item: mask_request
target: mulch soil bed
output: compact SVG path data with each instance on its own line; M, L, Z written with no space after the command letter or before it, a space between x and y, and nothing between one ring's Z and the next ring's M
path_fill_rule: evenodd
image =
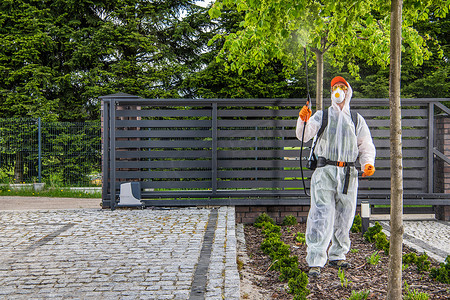
M388 267L388 256L382 251L376 249L374 244L364 240L361 233L350 233L352 250L347 255L347 260L351 265L350 269L345 270L345 277L349 282L347 287L342 286L337 269L328 265L322 268L319 278L309 278L308 288L310 292L306 299L347 299L353 291L357 292L370 290L368 299L386 299L387 295ZM263 277L262 279L254 280L253 284L264 290L273 299L293 299L292 295L287 293L288 287L286 282L280 282L278 272L270 270L272 260L260 250L260 246L264 238L260 229L250 225L244 226L247 254L251 260L246 267L252 273ZM415 265L411 265L402 272L402 281L408 283L410 292L414 290L428 294L430 299L450 299L450 285L438 282L429 277L429 272L419 273ZM310 270L305 261L306 253L306 245L298 243L294 238L294 234L306 231L306 224L302 223L294 226L281 226L282 241L290 246L291 255L296 255L299 259L299 268L306 273ZM370 257L375 251L379 251L380 261L375 265L369 264L366 258ZM439 263L429 257L431 263L430 267L439 267ZM415 251L403 245L403 254Z

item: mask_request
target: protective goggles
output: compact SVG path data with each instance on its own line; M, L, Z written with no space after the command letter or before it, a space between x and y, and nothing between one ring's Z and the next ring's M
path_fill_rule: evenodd
M343 85L335 85L332 87L332 91L334 91L338 89L339 88L344 91L347 91L348 87L347 89L347 86L346 86L342 84Z

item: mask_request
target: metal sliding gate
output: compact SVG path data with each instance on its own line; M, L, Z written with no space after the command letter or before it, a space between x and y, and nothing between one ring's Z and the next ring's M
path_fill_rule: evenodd
M103 110L103 207L112 207L116 205L121 183L140 182L142 201L146 206L236 205L290 205L309 204L309 199L303 191L299 160L300 142L294 134L299 110L304 101L299 99L145 99L125 94L118 94L101 97ZM436 100L404 100L403 120L404 190L412 195L433 194L433 157L437 155L447 163L449 159L440 153L433 152L433 109L435 104L448 115L449 110ZM376 172L374 176L359 183L360 198L377 195L385 198L390 192L389 99L353 99L351 106L364 116L371 130L377 149ZM308 190L312 171L304 169L305 182ZM309 154L310 142L304 145L303 158Z

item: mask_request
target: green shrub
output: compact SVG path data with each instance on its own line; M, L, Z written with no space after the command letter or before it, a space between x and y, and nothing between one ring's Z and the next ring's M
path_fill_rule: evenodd
M292 267L298 268L298 257L296 256L284 256L286 257L282 257L275 262L273 264L271 268L271 269L280 271L282 267L283 268L294 268Z
M284 226L292 226L297 224L297 220L295 216L291 215L286 215L288 216L285 216L283 220L281 225Z
M382 231L382 226L377 222L375 222L375 225L371 227L370 226L366 232L365 232L363 236L367 241L371 243L375 242L375 240L374 236Z
M297 232L295 235L295 240L300 243L302 244L306 243L305 234L306 233Z
M413 251L409 253L402 256L402 260L403 264L415 264L419 273L423 273L424 272L429 271L431 262L428 260L428 256L425 252L422 256L417 256Z
M430 272L430 277L438 281L443 283L450 284L450 255L446 257L445 263L440 263L440 267L436 268L432 268Z
M377 249L384 250L385 254L388 255L389 253L389 248L390 244L385 233L381 232L378 232L374 237L375 241L375 245Z
M272 233L280 234L281 230L281 227L268 222L263 222L262 225L262 233L266 236L267 236Z
M429 258L427 254L425 252L424 254L417 258L416 265L419 273L423 273L429 271L431 262L427 259Z
M349 300L363 300L367 299L370 293L370 291L364 290L365 291L355 292L353 289L351 295L348 299Z
M354 219L353 224L351 228L351 232L356 233L361 232L362 230L362 219L360 215L356 215Z
M295 278L300 275L301 271L298 267L298 264L297 266L285 267L283 267L279 270L281 274L280 273L279 280L282 281L288 280L291 278Z
M417 258L416 254L413 252L411 252L402 256L402 262L405 264L416 264Z
M288 284L289 289L289 293L294 295L294 299L299 300L307 299L306 298L306 297L309 293L309 289L307 289L308 279L307 275L303 272L301 272L297 277L289 279Z
M254 223L254 226L260 228L263 226L260 224L267 222L273 224L275 224L274 220L266 213L261 213L256 219Z
M285 256L289 256L290 252L289 247L290 246L281 241L279 237L272 236L272 237L267 238L262 242L261 247L262 251L266 254L268 255L274 260L278 259Z

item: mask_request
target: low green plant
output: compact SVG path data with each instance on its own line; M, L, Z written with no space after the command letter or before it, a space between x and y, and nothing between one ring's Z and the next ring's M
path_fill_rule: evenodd
M372 265L377 265L379 263L380 257L377 251L373 253L372 254L370 257L366 257L367 262Z
M298 268L298 256L290 256L290 250L288 245L281 241L281 228L270 221L272 219L267 215L262 214L254 225L262 229L262 232L266 237L261 244L261 250L271 258L273 262L270 269L279 271L280 273L279 277L280 281L287 281L291 292L294 296L294 299L306 299L306 295L308 295L309 291L306 287L308 283L307 275Z
M261 249L264 253L268 255L274 260L280 259L280 258L285 256L289 256L290 253L289 246L280 240L279 236L275 235L272 235L264 240L261 245Z
M380 232L375 235L374 234L375 244L376 248L384 251L387 256L389 253L389 248L390 244L385 233L381 232Z
M289 267L290 268L294 267L298 268L298 257L296 256L284 256L273 262L273 263L270 269L279 271L282 269L280 268L285 268Z
M348 284L351 283L345 276L345 273L343 269L339 268L338 272L338 276L340 280L341 284L341 286L347 288Z
M368 297L371 291L365 290L359 292L355 292L353 289L351 295L348 299L349 300L363 300L368 299Z
M402 264L402 271L403 271L409 268L409 265L407 264Z
M280 273L279 280L281 281L285 281L290 279L291 278L295 278L300 275L301 271L298 267L298 264L297 266L293 266L283 267L279 269Z
M268 222L263 222L262 225L262 233L266 236L267 236L272 233L280 234L281 230L281 227Z
M409 286L405 281L404 285L406 294L404 299L407 300L427 300L429 299L429 295L426 293L416 291L415 289L412 291L409 290Z
M296 217L292 215L289 215L285 216L283 220L281 225L284 226L292 226L297 224L298 223Z
M351 228L351 232L356 233L361 232L362 230L362 219L360 215L356 215L353 221L353 224Z
M359 249L351 249L350 252L353 253L358 253L359 251Z
M429 271L430 269L430 265L431 263L428 258L429 258L427 254L425 253L423 254L417 258L416 265L419 273L423 273Z
M382 226L377 222L375 222L375 225L371 227L370 226L366 232L365 232L363 236L367 241L371 243L375 242L375 235L381 232L382 230Z
M404 254L402 257L402 262L405 264L415 264L417 260L417 255L413 252L409 252L411 253Z
M446 259L444 263L440 263L440 266L437 268L432 268L430 271L430 277L438 281L443 283L450 284L450 255L446 257Z
M402 262L405 264L415 264L419 273L423 273L427 271L429 271L431 262L428 259L428 255L425 253L420 256L417 256L413 251L409 253L402 256Z
M289 289L289 293L294 295L294 299L297 300L304 300L309 293L309 289L307 289L308 279L307 275L303 272L301 272L298 276L289 279L288 284Z
M297 232L295 236L295 240L299 243L303 244L306 243L305 234L306 233Z
M260 228L263 226L260 224L267 222L273 224L275 224L274 220L266 213L261 213L256 219L254 223L254 226Z

